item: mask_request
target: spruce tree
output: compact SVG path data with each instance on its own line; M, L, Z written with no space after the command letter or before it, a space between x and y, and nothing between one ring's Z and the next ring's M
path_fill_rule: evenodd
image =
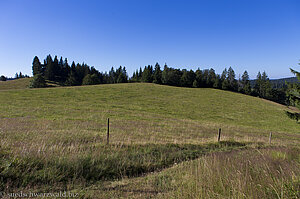
M116 83L116 74L113 67L112 66L111 70L110 70L108 75L109 77L108 83Z
M262 77L260 71L259 71L256 78L254 88L254 95L257 95L261 97L262 93Z
M229 85L229 89L233 91L237 91L238 90L238 86L237 81L235 78L235 74L234 70L230 67L228 70L227 80L228 80Z
M183 71L182 69L182 75L180 81L180 86L187 87L192 87L194 82L195 78L196 75L195 75L194 71L190 70L191 71L188 71L184 69Z
M216 77L215 70L211 68L208 73L208 77L206 83L208 86L209 87L213 87L214 84L216 80Z
M153 83L160 84L162 83L162 79L161 81L162 76L162 72L160 68L160 65L157 63L156 63L153 76Z
M202 87L203 87L202 82L203 82L202 77L203 79L203 74L201 70L199 69L201 68L198 68L195 73L195 79L193 83L193 87L197 88Z
M75 86L80 85L80 84L77 78L76 74L77 73L73 70L72 69L68 76L67 81L66 79L65 85L70 86Z
M45 74L45 79L47 80L54 81L55 74L54 72L54 68L53 61L51 55L48 55L46 59Z
M151 67L149 66L147 67L146 65L142 74L142 80L143 82L152 83L153 80L151 72Z
M41 74L42 73L42 69L40 61L38 57L36 55L33 60L32 66L32 70L33 76L37 74Z
M241 82L242 86L242 92L249 95L251 92L251 88L250 83L249 76L247 71L243 71L245 72L243 73Z
M287 95L290 101L291 105L295 106L296 107L300 110L300 84L299 86L300 78L300 72L296 71L292 69L290 69L292 73L293 73L297 76L298 80L298 84L294 84L292 88L287 90ZM300 118L300 113L298 112L291 112L287 111L286 114L292 119L296 120L298 122Z
M33 78L30 83L30 88L41 88L46 87L46 83L44 77L43 78L42 74L39 73L35 75L34 74Z
M225 68L222 73L221 76L221 86L222 84L221 88L224 90L228 90L230 87L227 77L228 76L228 72L226 68Z
M83 78L82 85L93 85L94 83L90 74L88 74Z
M215 80L214 85L213 83L213 88L221 89L222 88L222 84L220 75L218 74L217 73Z
M262 79L261 77L262 85L262 92L261 90L262 96L263 98L270 99L271 97L272 89L270 81L265 71L262 74Z

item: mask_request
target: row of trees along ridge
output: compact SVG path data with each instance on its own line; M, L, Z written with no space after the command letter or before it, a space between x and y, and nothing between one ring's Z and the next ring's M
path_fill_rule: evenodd
M294 85L289 85L283 88L273 88L265 71L262 73L258 72L254 86L251 87L250 82L249 75L246 70L241 77L237 79L234 70L230 67L223 70L222 74L216 74L214 69L208 69L200 70L199 67L196 71L183 69L183 70L170 67L165 64L162 70L157 62L154 67L150 65L140 68L134 72L131 78L128 77L125 67L121 66L115 70L112 66L111 71L103 73L84 63L80 64L73 61L71 65L68 64L68 60L61 57L59 61L56 55L53 60L50 54L48 55L42 64L37 56L33 59L32 69L34 77L30 87L46 87L46 80L56 82L63 86L91 85L96 84L126 83L129 82L146 82L173 86L203 88L213 88L234 91L267 99L284 104L288 103L286 100L286 92L291 89Z

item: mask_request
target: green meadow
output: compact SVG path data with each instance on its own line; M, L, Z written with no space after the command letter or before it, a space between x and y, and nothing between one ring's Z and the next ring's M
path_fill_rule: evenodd
M300 126L285 115L284 111L290 108L267 100L232 92L208 88L183 88L143 83L138 83L34 89L27 89L24 82L23 87L13 81L8 81L0 84L0 191L48 191L56 192L66 190L79 193L82 198L256 198L300 198L300 153L299 149L300 137ZM110 144L106 145L107 133L107 118L110 118ZM222 129L221 142L217 142L218 128ZM272 131L272 143L269 145L269 135Z

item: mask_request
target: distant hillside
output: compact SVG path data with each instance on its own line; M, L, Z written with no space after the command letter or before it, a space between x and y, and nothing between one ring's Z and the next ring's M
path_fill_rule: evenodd
M30 82L31 78L22 78L20 79L16 79L4 81L0 81L0 90L4 90L17 89L24 89L29 87Z
M295 77L289 77L289 78L273 79L270 80L271 83L273 88L283 88L285 86L285 82L291 83L295 83L298 82L297 78ZM251 87L254 87L255 83L255 80L250 80L250 83Z

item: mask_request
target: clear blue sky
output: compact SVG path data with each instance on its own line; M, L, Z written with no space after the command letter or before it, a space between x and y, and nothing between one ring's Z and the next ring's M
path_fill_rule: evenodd
M201 68L214 68L218 74L226 67L232 66L237 75L242 74L244 70L248 70L251 78L255 77L258 71L266 71L270 78L288 77L292 75L289 70L289 66L299 70L298 64L300 57L300 0L204 0L200 1L182 0L80 0L0 0L0 73L11 77L18 71L31 75L31 67L33 58L36 54L42 61L49 54L67 57L69 61L84 62L101 71L107 71L112 67L125 66L130 76L135 69L158 62L163 66L165 62L171 67L192 69Z

